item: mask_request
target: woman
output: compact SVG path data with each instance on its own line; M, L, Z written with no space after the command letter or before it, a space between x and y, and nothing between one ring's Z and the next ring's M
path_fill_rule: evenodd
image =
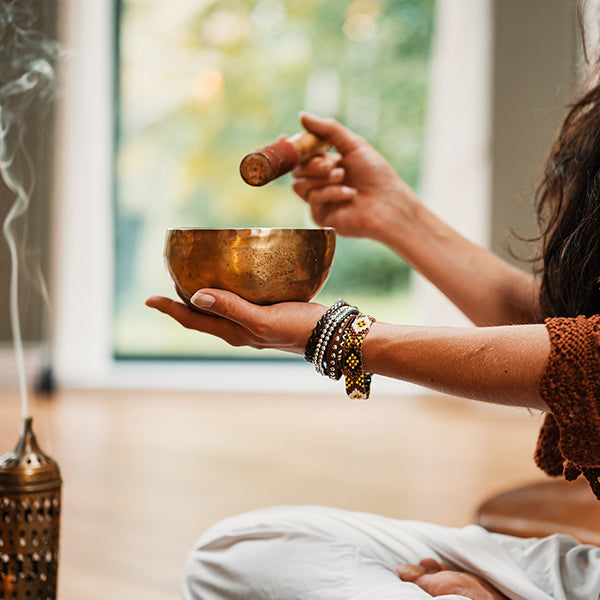
M383 158L365 140L333 120L302 114L303 127L329 141L338 152L315 158L294 171L294 191L309 204L316 224L334 227L341 236L368 237L389 246L442 291L478 328L427 328L378 322L347 308L327 308L315 303L287 303L260 308L222 290L198 290L191 302L211 314L196 312L169 298L151 297L146 303L188 327L217 336L232 344L329 357L333 351L323 332L338 324L353 354L336 354L334 375L344 374L353 392L368 396L369 372L405 380L436 390L477 400L538 409L546 413L536 452L537 464L548 473L573 479L582 473L600 497L600 409L600 289L600 88L595 80L587 93L571 108L553 148L536 198L542 231L542 276L526 274L462 237L430 212ZM475 526L459 530L319 507L286 507L253 512L220 522L203 535L190 556L184 593L186 599L273 598L405 599L439 597L479 600L561 598L571 600L600 598L600 548L579 545L563 535L531 541L491 534ZM357 373L349 369L350 359L358 361ZM353 333L359 318L363 318L362 329Z

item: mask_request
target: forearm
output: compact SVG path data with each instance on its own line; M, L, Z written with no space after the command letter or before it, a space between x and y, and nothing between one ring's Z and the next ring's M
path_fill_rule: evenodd
M539 283L536 278L514 267L487 250L473 243L446 224L419 202L415 202L413 209L409 215L391 202L374 237L402 256L409 264L425 277L443 293L476 325L483 326L540 322L539 298Z
M489 402L547 410L537 391L538 380L545 367L550 351L550 339L544 324L492 327L434 328L397 325L375 321L363 343L363 367L365 371L415 383L445 393ZM203 312L196 311L180 302L161 297L148 298L147 305L169 315L185 327L214 335L234 346L250 346L256 348L274 348L302 354L313 329L327 309L320 304L292 302L265 306L254 305L226 291L209 289L194 294L194 302Z
M486 402L515 406L520 406L547 411L548 407L541 399L537 390L537 383L547 361L550 350L549 337L544 324L495 327L452 328L403 326L376 322L365 339L363 347L363 366L366 371L414 383L436 391Z

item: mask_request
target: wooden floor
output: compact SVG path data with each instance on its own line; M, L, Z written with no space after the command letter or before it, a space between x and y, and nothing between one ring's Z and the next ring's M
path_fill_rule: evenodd
M545 479L533 464L532 455L541 417L524 410L479 405L443 396L381 397L362 403L348 401L342 396L226 395L194 393L89 391L67 390L49 399L32 399L34 428L43 450L58 461L64 478L59 596L60 600L179 600L182 568L187 552L202 530L219 518L258 507L277 504L323 504L457 526L472 522L476 506L489 495L523 483ZM0 454L13 448L20 428L20 403L15 394L0 394Z

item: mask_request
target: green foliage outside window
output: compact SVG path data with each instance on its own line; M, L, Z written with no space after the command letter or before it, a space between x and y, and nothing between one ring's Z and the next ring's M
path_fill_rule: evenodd
M258 189L243 183L238 172L240 159L248 152L300 130L298 112L304 109L339 120L366 138L386 156L410 186L418 187L424 132L425 111L435 0L260 0L170 0L122 0L120 15L119 129L116 190L116 319L115 346L117 355L219 355L227 352L223 343L177 331L173 324L161 321L142 306L146 296L155 293L172 294L160 257L165 229L170 226L211 227L312 226L306 207L291 191L289 175ZM409 269L398 256L368 240L339 240L331 279L316 300L326 304L341 296L388 319L408 321Z

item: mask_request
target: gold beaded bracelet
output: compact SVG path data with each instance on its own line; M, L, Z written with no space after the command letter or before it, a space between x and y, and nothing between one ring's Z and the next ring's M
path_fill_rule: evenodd
M343 339L343 345L341 359L341 371L345 379L345 387L347 396L352 399L368 399L370 394L371 374L364 372L363 367L362 348L364 340L375 320L373 317L360 313L346 326Z

